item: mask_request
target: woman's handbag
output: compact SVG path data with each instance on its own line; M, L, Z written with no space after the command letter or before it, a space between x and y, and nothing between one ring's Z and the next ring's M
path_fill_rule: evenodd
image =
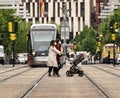
M61 56L60 59L60 65L64 65L66 62L66 57L65 56Z

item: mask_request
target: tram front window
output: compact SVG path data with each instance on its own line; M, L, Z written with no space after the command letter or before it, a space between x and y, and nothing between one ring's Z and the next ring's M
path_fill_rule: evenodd
M32 36L33 34L34 41L49 41L54 38L55 32L56 31L33 31Z
M33 31L32 36L33 34L33 46L35 51L48 51L50 44L51 39L53 39L55 34L54 35L55 31Z
M47 51L49 48L49 43L50 45L49 41L34 41L34 47L35 51Z

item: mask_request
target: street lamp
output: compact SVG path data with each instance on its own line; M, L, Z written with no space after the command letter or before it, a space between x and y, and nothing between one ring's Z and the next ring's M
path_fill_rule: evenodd
M111 38L113 42L113 66L115 66L115 45L116 33L118 32L118 28L119 26L118 22L114 22L112 19L110 22L110 26Z
M98 32L96 36L97 46L97 52L100 51L100 47L102 42L103 35L101 33L99 36Z
M98 41L98 46L101 46L101 43L103 36L101 33L99 36L97 32L96 39L97 43Z
M61 26L61 39L63 39L64 43L63 41L64 53L65 55L67 51L66 50L66 39L69 39L69 26L63 26L65 25Z
M115 66L115 44L116 34L112 33L111 36L113 43L113 66Z
M100 34L100 40L102 40L103 36L104 35Z
M100 64L101 51L101 47L103 35L101 33L99 36L98 32L96 36L97 46L96 52L97 54L97 61L98 59Z
M70 10L67 10L67 7L66 2L64 2L63 7L64 8L61 8L63 12L62 15L63 13L63 17L61 29L61 39L63 39L64 43L63 42L64 52L65 56L67 52L66 45L66 39L69 39L69 28L67 18L67 12Z

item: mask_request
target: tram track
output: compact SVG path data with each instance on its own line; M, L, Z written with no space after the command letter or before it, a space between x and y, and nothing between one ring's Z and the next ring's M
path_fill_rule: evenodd
M25 70L20 72L10 76L6 78L0 80L0 83L12 78L24 73L30 70L33 70L31 69L27 69Z
M120 70L116 68L112 67L114 68L110 67L97 65L86 65L83 67L82 65L82 67L85 72L85 76L96 86L105 97L106 98L119 98L118 93L118 92L120 89L119 85L118 87L120 81L119 77L120 78L119 72Z
M1 77L0 77L0 83L3 82L14 77L24 73L28 71L33 69L31 68L24 69L24 67L21 68L11 69L11 70L4 71L3 73L1 73ZM13 71L19 71L20 70L20 72L14 73ZM11 71L12 71L12 74ZM22 70L21 70L22 69ZM3 76L2 75L3 75ZM2 78L3 77L3 78Z
M120 71L120 67L118 66L108 65L104 64L100 64L96 66L100 67L104 67L117 70ZM93 64L92 66L94 66Z
M58 81L60 82L54 82L56 84L58 84L62 86L61 84L64 84L65 87L70 83L69 88L70 88L75 91L79 89L78 94L81 94L79 93L83 91L81 89L83 89L86 93L86 96L88 96L89 94L88 92L92 93L94 96L93 96L90 94L89 98L120 98L116 95L111 93L111 91L109 87L112 84L108 82L110 81L106 79L104 83L103 77L105 72L107 74L106 77L107 78L109 79L111 76L111 74L108 73L102 70L98 69L94 67L90 67L93 69L98 70L100 71L95 71L102 74L97 74L95 75L99 75L94 77L93 73L91 76L91 71L87 73L85 70L85 74L83 78L82 79L82 76L80 81L79 80L80 78L79 76L72 76L75 77L73 81L77 84L75 84L79 86L82 88L80 89L76 86L75 88L72 84L74 83L69 81L71 81L71 77L67 77L63 76L63 80L64 78L65 80L61 81L60 80ZM69 89L65 90L66 93L62 93L61 91L61 89L65 88L63 86L63 88L59 86L58 86L54 87L55 85L53 86L47 86L48 88L48 91L47 88L45 92L44 89L47 85L49 84L44 84L45 83L43 82L48 83L47 81L49 81L51 83L51 80L48 80L48 78L46 78L42 80L42 83L40 79L40 83L33 87L36 90L31 90L28 96L27 97L26 95L18 98L33 98L37 96L37 97L44 98L48 98L48 95L51 98L57 98L54 96L58 96L56 97L61 98L62 95L61 94L63 94L63 96L67 96L66 98L76 98L74 95L74 94L72 91L69 97L68 97L67 92L68 94L67 90L70 92L70 90ZM83 86L85 87L84 89L80 86L84 84L84 82L87 86L88 85L91 87ZM84 94L81 93L82 98L86 98L84 95ZM119 79L115 77L117 76L112 75L113 78L117 79L117 80ZM58 80L58 78L54 79L53 77L53 81L55 80L56 81ZM66 80L67 80L67 82L68 80L67 85L65 81ZM106 83L107 81L108 85L106 87ZM79 82L81 81L81 83L78 83L77 81L79 81ZM53 90L51 91L49 91L49 89ZM54 91L56 92L53 93L52 91ZM113 91L115 90L113 87ZM73 93L72 97L71 95L72 93ZM113 82L111 83L114 83L114 79ZM50 84L49 85L54 85L52 84ZM75 82L75 80L77 80L76 82ZM55 87L58 87L58 90L57 88ZM58 95L55 94L58 93ZM59 88L61 88L60 90ZM64 90L62 91L64 92ZM51 95L53 96L50 96ZM91 96L93 97L91 97L90 97Z
M6 78L0 80L0 87L4 89L0 89L0 97L3 98L23 98L22 96L26 95L28 90L29 90L37 86L37 85L44 75L46 71L46 69L40 68L30 68L29 66L26 70L26 68L22 70L22 68L20 71L20 68L18 73L17 71L19 70L17 70L14 72L7 72L7 75L6 73L2 74L7 77L4 77ZM9 74L11 74L8 77L7 76ZM12 92L13 90L14 92L14 93ZM20 96L22 97L19 97Z
M94 96L95 97L89 97L92 96L90 93L90 95L88 98L114 98L107 92L105 92L107 91L103 89L102 86L97 83L96 82L95 80L90 77L88 76L90 75L85 74L83 78L81 76L81 78L78 76L73 76L75 80L72 80L73 82L70 82L71 81L72 77L63 76L63 78L61 78L66 80L61 80L58 79L60 78L53 78L53 81L55 80L56 82L54 82L53 83L61 85L62 86L63 86L63 87L57 86L59 88L58 89L55 87L53 87L56 85L53 84L44 84L44 82L47 83L49 83L46 81L50 81L48 82L51 83L52 83L51 80L49 80L49 77L48 77L44 79L42 78L46 77L44 75L40 78L42 79L39 79L39 82L35 82L37 83L33 85L35 86L31 86L30 89L29 89L20 97L18 98L33 98L37 96L37 97L42 98L48 98L48 97L51 98L55 98L57 92L59 92L58 94L57 98L61 98L62 95L61 95L62 93L61 90L62 89L66 89L64 87L65 85L65 87L68 86L66 85L70 83L69 88L74 89L76 91L76 89L78 90L78 88L80 88L76 86L75 88L73 84L72 86L73 83L74 81L75 83L77 82L77 84L77 85L81 87L81 85L84 85L82 84L87 85L83 87L85 87L84 90L86 90L86 95L88 91L92 93ZM69 94L69 97L68 97L67 93L68 93L67 91L71 91L68 89L66 90L65 90L66 92L65 95L64 96L64 90L63 92L63 96L67 98L77 98L74 95L74 93L71 97ZM49 88L49 86L47 86L47 88L48 90L44 91L44 89L46 86L47 85L54 85L54 86L53 86ZM81 90L76 92L78 92L79 92L78 95L81 92L82 92L82 88L80 89L79 90ZM81 98L86 98L84 95L84 93L83 95L81 94L80 96L84 96ZM55 89L55 92L54 93L50 91L49 91L50 88L53 92ZM79 81L80 79L81 83L78 83L77 81ZM50 96L49 95L49 93L51 95L53 96ZM68 83L65 81L67 80L68 82ZM58 80L60 81L58 82L57 83ZM62 85L60 84L65 84L63 85ZM60 90L59 87L61 88ZM60 95L59 93L61 93ZM87 94L86 96L88 96ZM88 85L90 86L87 86ZM47 95L44 95L45 94Z
M47 70L49 69L43 68L30 68L34 70L30 70L26 72L24 72L11 78L6 80L7 81L0 82L0 88L4 88L2 89L0 89L0 97L3 98L37 98L35 97L44 98L75 98L79 96L79 98L102 98L119 98L119 94L118 92L120 91L119 84L119 77L116 76L106 72L97 68L95 68L100 66L98 65L94 66L94 67L85 65L83 66L82 64L81 68L84 72L86 74L82 77L77 76L79 75L75 75L72 77L67 77L65 73L68 68L69 70L69 66L66 66L62 69L61 77L53 77L55 76L49 77L47 75ZM105 67L100 67L103 68L105 71L105 68L110 69L109 72L111 69L116 71L116 69L109 68ZM117 70L118 72L120 71L118 70ZM14 91L14 93L11 92Z
M5 73L9 72L20 69L27 67L29 66L21 66L23 67L19 67L6 70L0 71L0 75Z
M28 97L30 93L38 86L41 81L46 75L48 72L44 72L46 73L43 73L43 75L39 77L39 79L30 85L29 88L28 88L24 91L22 93L19 97L20 98L27 98L27 95Z
M100 86L101 85L99 85L92 79L86 74L84 74L87 79L93 84L104 97L105 98L113 98L109 96L110 95L106 93Z
M94 65L90 65L90 67L93 67L103 71L110 74L116 76L116 77L120 78L120 74L117 72L116 71L119 71L120 72L120 69L117 68L111 67L110 66L94 66ZM106 68L108 68L106 69ZM115 71L114 71L115 70Z

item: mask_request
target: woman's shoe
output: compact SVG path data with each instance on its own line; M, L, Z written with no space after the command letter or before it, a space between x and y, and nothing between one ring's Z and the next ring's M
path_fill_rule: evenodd
M48 74L48 76L53 76L50 74Z
M54 76L57 74L53 73L53 77Z
M60 75L58 74L55 76L60 77Z

